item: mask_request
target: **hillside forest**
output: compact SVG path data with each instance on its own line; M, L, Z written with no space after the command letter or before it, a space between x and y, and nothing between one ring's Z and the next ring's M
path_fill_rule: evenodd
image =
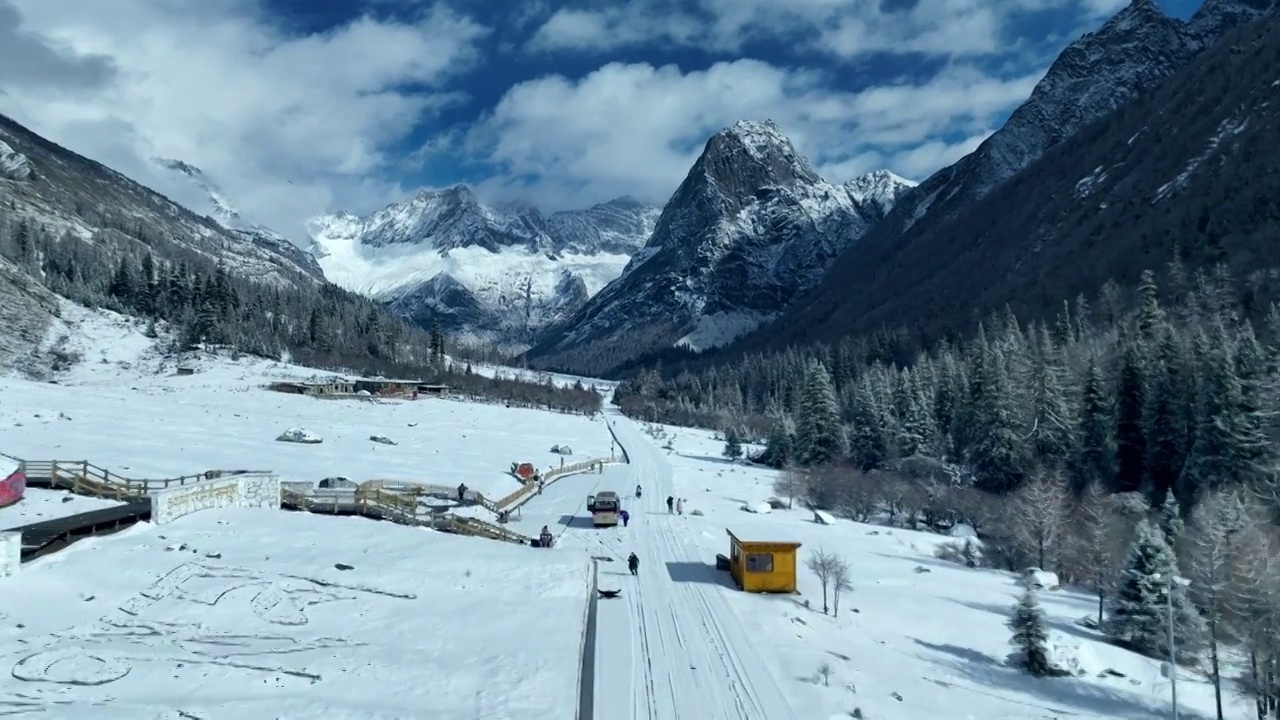
M1038 566L1098 592L1098 623L1121 644L1160 658L1165 651L1166 593L1173 593L1184 662L1206 662L1217 683L1219 642L1243 642L1251 662L1245 685L1257 697L1260 720L1277 717L1280 700L1280 541L1275 522L1280 504L1277 445L1280 399L1280 308L1271 307L1261 328L1246 319L1253 309L1224 268L1188 273L1175 262L1160 277L1148 270L1133 289L1107 282L1095 298L1064 302L1054 322L1022 324L1011 312L982 321L970 340L900 359L911 330L745 357L740 364L695 371L651 368L623 382L614 400L628 415L652 422L714 428L724 433L727 457L741 455L745 442L764 444L751 460L785 470L776 489L780 497L863 522L878 518L897 524L940 529L963 523L974 527L982 543L952 546L950 558L1016 570ZM1190 577L1188 589L1158 578Z

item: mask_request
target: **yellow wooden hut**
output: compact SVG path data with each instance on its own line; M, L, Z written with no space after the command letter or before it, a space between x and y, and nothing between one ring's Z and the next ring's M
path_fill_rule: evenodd
M742 540L730 530L726 530L730 539L729 570L736 584L745 592L769 593L790 593L797 591L797 575L798 553L801 543L795 542Z

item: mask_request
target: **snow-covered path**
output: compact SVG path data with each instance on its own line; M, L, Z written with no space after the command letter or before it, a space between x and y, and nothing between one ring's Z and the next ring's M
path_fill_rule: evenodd
M614 557L624 558L633 550L641 558L638 580L626 576L626 568L601 569L601 587L622 586L621 599L598 603L595 679L595 717L640 720L796 720L780 687L752 645L751 639L723 597L727 576L701 555L683 517L667 515L665 498L676 493L671 466L630 420L613 411L609 420L630 459L619 493L630 498L631 527L618 533L601 531L597 541ZM636 483L645 489L641 500L633 497Z

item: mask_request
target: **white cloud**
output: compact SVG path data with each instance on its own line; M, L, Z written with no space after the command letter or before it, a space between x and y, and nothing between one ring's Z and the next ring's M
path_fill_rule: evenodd
M400 23L364 17L322 34L298 35L272 22L254 0L196 3L174 0L8 0L20 12L24 30L41 36L47 45L98 57L115 72L92 93L69 94L57 85L14 85L0 99L0 109L46 136L182 199L187 191L158 176L145 159L154 156L178 158L199 166L228 189L245 214L301 239L302 221L337 201L365 210L385 203L397 189L394 183L377 180L388 161L384 150L412 130L416 122L452 99L445 83L477 58L475 45L485 28L441 6L424 5L416 23Z
M540 26L526 46L530 51L599 51L638 46L655 42L727 52L737 51L749 40L786 35L802 38L804 46L845 60L876 52L911 53L957 57L998 54L1011 50L1011 25L1021 13L1057 7L1073 7L1092 16L1118 9L1126 0L917 0L903 8L872 0L632 0L620 6L558 9Z
M950 67L926 82L875 87L859 93L832 91L820 73L782 69L752 59L717 64L704 71L684 73L674 66L611 63L575 82L556 75L515 85L467 138L467 150L503 168L502 176L482 185L483 194L527 199L546 207L575 207L627 193L663 202L685 175L710 134L740 119L774 119L826 178L837 182L884 165L903 175L919 177L958 158L988 135L1004 112L1027 97L1039 73L1002 81L962 67ZM967 139L951 146L934 138L953 135Z

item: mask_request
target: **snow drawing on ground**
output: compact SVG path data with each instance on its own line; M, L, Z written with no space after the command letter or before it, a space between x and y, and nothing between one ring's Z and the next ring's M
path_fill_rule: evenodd
M12 677L23 682L88 688L108 685L127 677L138 663L162 663L176 671L214 666L285 682L315 683L323 678L306 667L306 652L364 645L358 640L282 632L308 625L307 609L324 603L369 602L377 597L411 601L417 596L284 574L273 576L241 568L188 561L179 565L95 623L52 633L27 645L41 646L35 653L26 648L12 664ZM7 714L6 707L19 711L25 705L38 712L36 702L48 702L53 698L14 693L8 698L0 697L0 714ZM148 616L183 616L183 604L192 605L202 621L180 623L151 620ZM235 617L237 628L210 627L208 619ZM202 612L200 607L226 610L225 605L240 605L235 614ZM298 656L294 663L281 660L285 655ZM166 652L155 653L162 643Z

